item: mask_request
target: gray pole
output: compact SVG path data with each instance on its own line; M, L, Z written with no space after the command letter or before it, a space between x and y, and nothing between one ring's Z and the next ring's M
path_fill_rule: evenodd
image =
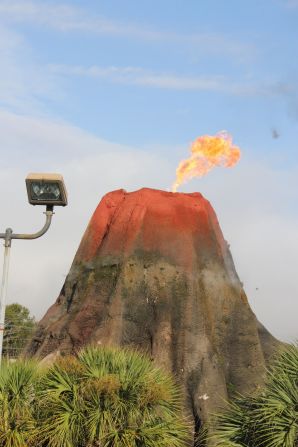
M1 363L2 356L3 340L4 331L5 313L6 301L8 281L9 261L10 257L11 241L10 236L12 232L11 228L6 230L7 237L6 237L4 246L5 248L4 257L3 272L1 285L0 300L0 365Z
M11 244L12 239L20 239L29 240L38 238L42 236L49 229L51 222L52 217L54 213L53 210L53 206L47 206L46 212L43 214L46 214L46 220L45 224L41 230L33 234L14 234L11 228L8 228L5 233L0 233L0 238L5 239L4 247L5 247L4 257L3 272L1 285L0 298L0 365L1 365L3 345L4 326L5 320L6 299L7 295L8 279L9 263Z

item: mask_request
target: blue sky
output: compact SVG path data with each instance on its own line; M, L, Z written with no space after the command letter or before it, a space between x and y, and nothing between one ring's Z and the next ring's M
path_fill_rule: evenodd
M75 1L0 0L0 124L1 144L0 186L7 191L9 178L15 177L13 192L2 199L3 214L9 221L2 225L14 225L19 231L21 212L29 232L39 217L37 210L30 209L24 202L23 180L28 171L61 171L66 177L70 195L70 206L57 214L57 222L46 239L38 242L30 250L20 243L14 250L10 299L29 303L36 315L40 316L57 295L90 215L102 195L109 190L123 187L132 190L144 186L167 189L173 182L178 161L187 157L190 143L198 136L226 129L242 149L242 159L236 168L227 172L216 170L204 179L194 180L183 187L182 191L201 190L213 204L226 237L231 243L237 267L257 316L277 335L285 339L298 338L296 323L298 288L294 280L298 258L297 204L298 58L298 0L237 0L137 0ZM46 260L36 263L48 243L51 248ZM36 265L40 281L30 278L31 265ZM282 296L284 314L279 305Z

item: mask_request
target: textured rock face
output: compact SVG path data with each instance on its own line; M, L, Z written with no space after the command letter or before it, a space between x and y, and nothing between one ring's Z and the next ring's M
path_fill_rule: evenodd
M251 392L262 384L265 363L278 343L257 320L250 307L236 272L228 246L222 235L216 216L210 204L199 193L185 194L146 189L130 193L120 190L109 193L103 198L90 221L60 295L41 321L38 332L29 349L31 354L43 356L55 351L70 352L89 342L101 344L130 345L146 351L159 364L174 372L184 387L187 406L194 416L196 427L234 391Z

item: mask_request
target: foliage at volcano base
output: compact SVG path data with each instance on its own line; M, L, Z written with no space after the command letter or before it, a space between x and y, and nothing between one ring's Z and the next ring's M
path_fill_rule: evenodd
M101 446L110 447L181 447L186 445L190 439L191 431L189 425L182 414L181 397L179 389L170 376L153 365L151 361L144 356L132 351L109 348L87 347L79 353L77 357L62 357L47 369L32 362L19 362L2 365L0 377L0 447L7 447L90 447Z
M284 350L276 359L271 369L268 373L265 387L262 393L255 397L248 397L240 396L231 403L228 411L218 416L217 421L217 432L215 437L218 447L298 447L298 347L293 345Z

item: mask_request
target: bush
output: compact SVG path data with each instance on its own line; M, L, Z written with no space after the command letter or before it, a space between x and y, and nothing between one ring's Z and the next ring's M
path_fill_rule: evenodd
M4 363L1 365L0 382L0 447L24 447L34 445L33 441L36 431L36 385L38 381L37 364L31 361L18 361L14 363Z
M233 447L294 447L298 446L298 347L292 345L279 354L267 376L267 380L263 392L258 396L248 398L240 395L234 402L230 404L228 411L218 416L217 421L217 426L215 438L218 446Z
M144 356L135 352L110 348L87 347L80 352L77 357L62 357L50 367L37 373L37 365L30 362L19 362L2 367L0 382L2 420L1 424L0 447L24 447L28 446L53 447L169 447L181 447L187 445L190 435L190 429L182 415L181 397L179 389L170 376L153 365L151 361Z

